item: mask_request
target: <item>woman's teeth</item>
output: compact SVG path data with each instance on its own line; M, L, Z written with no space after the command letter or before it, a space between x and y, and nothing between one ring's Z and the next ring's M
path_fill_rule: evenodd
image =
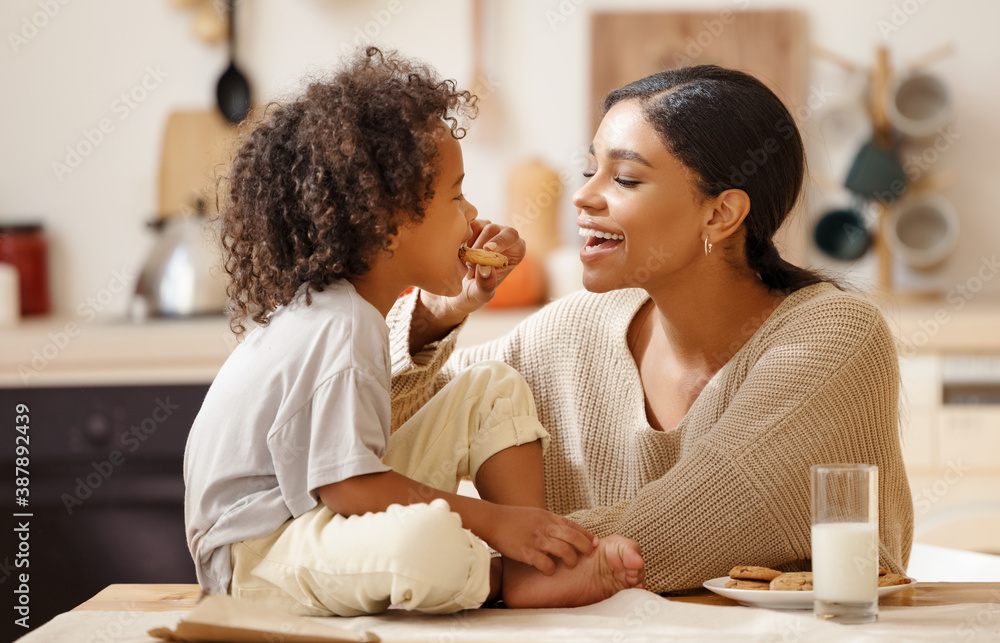
M623 240L624 236L623 235L604 232L592 229L580 229L578 234L582 237L595 237L600 239Z

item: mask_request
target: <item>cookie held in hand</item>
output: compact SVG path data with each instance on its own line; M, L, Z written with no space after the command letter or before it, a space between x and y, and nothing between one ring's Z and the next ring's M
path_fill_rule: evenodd
M495 252L482 249L476 249L463 246L459 248L458 256L460 261L497 268L502 268L508 266L508 260L506 256L500 253Z
M775 591L813 591L813 582L812 572L792 572L781 574L770 582L770 590Z
M782 572L765 567L740 565L733 568L729 574L730 578L737 579L763 581L768 582L781 575Z

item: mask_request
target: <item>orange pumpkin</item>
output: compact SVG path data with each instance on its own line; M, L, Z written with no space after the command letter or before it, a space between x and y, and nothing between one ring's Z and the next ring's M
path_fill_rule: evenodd
M490 308L508 308L532 306L543 303L546 289L543 264L531 255L527 254L499 286L493 298L485 307Z

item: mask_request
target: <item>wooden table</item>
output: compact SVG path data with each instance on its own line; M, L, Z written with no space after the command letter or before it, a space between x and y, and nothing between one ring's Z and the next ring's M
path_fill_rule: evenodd
M179 611L193 609L200 596L200 588L194 584L112 584L73 610L90 610L113 611L121 610L144 611ZM882 606L920 607L962 604L1000 604L1000 583L963 583L922 583L880 600ZM736 602L700 588L684 596L668 596L670 600L710 605L735 606Z

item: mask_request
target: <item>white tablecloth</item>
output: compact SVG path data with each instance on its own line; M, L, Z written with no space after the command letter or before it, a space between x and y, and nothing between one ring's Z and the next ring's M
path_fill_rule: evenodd
M865 641L1000 641L1000 603L923 607L881 607L878 623L867 625L841 625L818 620L808 611L785 611L703 605L670 601L650 592L630 589L596 605L570 609L526 610L480 609L447 616L431 616L394 610L379 616L336 619L338 627L372 631L384 641L485 642L533 643L543 641L590 643L689 641L764 642L773 643ZM121 612L82 611L65 613L19 640L25 643L103 643L108 640L123 643L156 643L144 632L155 627L174 627L188 612Z

